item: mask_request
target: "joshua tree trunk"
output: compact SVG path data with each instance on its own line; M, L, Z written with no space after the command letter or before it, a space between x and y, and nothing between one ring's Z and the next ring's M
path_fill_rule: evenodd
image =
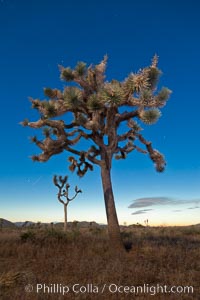
M67 231L67 205L65 202L64 207L64 231Z
M116 249L124 249L123 245L120 232L120 229L117 216L115 205L113 192L111 179L111 175L110 168L105 166L101 166L101 174L103 189L105 205L107 218L108 227L108 231L110 239L111 245Z

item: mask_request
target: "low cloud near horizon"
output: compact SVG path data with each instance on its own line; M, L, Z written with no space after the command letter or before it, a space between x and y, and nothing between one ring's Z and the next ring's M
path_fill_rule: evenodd
M146 209L142 210L138 210L131 214L134 215L143 214L149 211L152 211L154 209Z
M200 205L200 199L184 200L186 199L177 199L168 197L164 197L163 196L159 197L153 197L139 198L132 201L134 202L127 207L134 209L134 208L138 209L136 208L140 209L131 214L133 215L146 213L147 211L154 210L152 209L142 209L142 208L159 206L163 206L167 205L171 206L186 205L195 205L187 209L196 209L200 208L199 203ZM179 210L172 210L175 212L181 211Z
M200 208L200 206L196 206L188 208L189 209L195 209Z

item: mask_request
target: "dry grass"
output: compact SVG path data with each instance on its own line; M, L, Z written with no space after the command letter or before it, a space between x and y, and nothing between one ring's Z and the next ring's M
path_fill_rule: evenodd
M114 249L109 248L106 230L98 230L72 231L66 234L58 230L33 230L25 231L4 229L0 233L0 299L5 300L13 299L18 300L28 299L32 300L43 299L145 299L199 299L200 295L199 283L200 275L200 230L193 228L146 228L124 229L122 235L126 245L132 244L132 248L126 255L114 254ZM134 286L146 284L152 285L185 286L193 286L195 290L193 294L170 295L158 294L154 296L147 294L136 295L123 293L114 294L106 292L102 294L86 293L79 294L71 293L64 296L60 294L28 293L24 289L27 284L31 284L35 287L37 283L44 283L48 285L56 283L70 286L76 283L83 285L90 283L102 287L106 282L107 286L112 283L125 286Z

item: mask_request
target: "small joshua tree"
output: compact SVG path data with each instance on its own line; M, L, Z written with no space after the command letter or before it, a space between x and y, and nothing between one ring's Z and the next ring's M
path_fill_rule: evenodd
M62 177L63 176L56 177L58 176L54 175L53 180L54 183L57 187L59 191L57 195L59 202L63 204L64 206L64 231L68 230L67 229L67 207L69 203L70 202L75 199L78 194L78 193L82 193L82 190L78 189L77 185L76 187L75 185L75 195L71 198L69 198L69 191L68 191L70 187L69 183L67 182L68 178L68 176ZM66 199L65 202L62 198L63 197Z

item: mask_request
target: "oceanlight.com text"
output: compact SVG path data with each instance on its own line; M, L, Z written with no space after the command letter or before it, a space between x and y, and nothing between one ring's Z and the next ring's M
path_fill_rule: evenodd
M99 285L90 283L83 285L77 283L70 285L66 285L57 283L47 284L43 283L39 283L34 286L29 284L25 287L25 291L29 293L34 292L44 294L60 294L65 295L69 293L80 294L101 294L105 293L112 294L130 294L134 295L143 294L148 294L152 296L159 294L193 294L194 290L193 286L170 286L157 284L155 285L148 284L136 285L138 286L132 285L118 285L114 283L104 284Z

